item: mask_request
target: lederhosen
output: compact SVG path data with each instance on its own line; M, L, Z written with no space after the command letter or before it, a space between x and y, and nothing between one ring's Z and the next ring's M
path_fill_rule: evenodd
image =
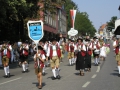
M9 63L9 60L11 56L10 52L6 47L5 49L3 49L1 55L2 53L2 64L7 63ZM7 51L5 56L4 51L4 50L6 49ZM5 47L1 47L3 48Z
M74 48L73 44L68 44L67 46L68 58L69 59L73 58L74 56Z
M35 72L36 75L41 72L42 74L42 70L44 66L44 64L41 60L37 59L34 64ZM43 54L40 55L40 56L41 57Z

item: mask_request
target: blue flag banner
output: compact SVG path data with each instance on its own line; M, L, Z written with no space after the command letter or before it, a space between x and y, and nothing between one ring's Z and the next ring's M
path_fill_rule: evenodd
M30 39L31 39L36 43L37 43L42 39L44 34L43 31L43 22L41 21L28 21L27 25L28 29L28 34Z

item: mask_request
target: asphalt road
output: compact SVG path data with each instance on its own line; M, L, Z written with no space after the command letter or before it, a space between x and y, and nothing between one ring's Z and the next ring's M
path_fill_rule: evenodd
M92 67L91 72L85 72L85 76L79 76L78 74L79 72L75 70L75 66L68 66L68 61L66 57L64 58L63 63L60 64L60 71L61 79L59 80L53 80L51 79L52 75L52 72L50 68L46 68L46 74L47 75L43 76L43 86L42 90L120 90L120 77L116 76L118 75L117 67L114 55L114 53L111 48L111 51L108 56L107 55L106 61L99 61L102 63L98 66L96 66L92 65ZM1 68L0 71L0 90L38 90L36 86L37 86L37 79L35 73L34 74L33 62L31 61L29 65L29 68L30 72L26 73L22 73L22 68L19 68L15 65L11 66L10 70L11 76L11 78L4 78L4 72Z

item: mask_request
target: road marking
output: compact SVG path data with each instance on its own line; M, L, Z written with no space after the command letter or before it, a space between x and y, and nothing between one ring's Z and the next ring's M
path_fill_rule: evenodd
M100 70L100 65L99 67L98 65L96 73L97 72L101 71Z
M87 87L90 83L89 81L87 82L82 86L83 88Z
M14 81L21 79L23 77L19 77L19 78L14 79L1 83L0 84L1 85Z
M94 78L98 75L95 74L91 77Z

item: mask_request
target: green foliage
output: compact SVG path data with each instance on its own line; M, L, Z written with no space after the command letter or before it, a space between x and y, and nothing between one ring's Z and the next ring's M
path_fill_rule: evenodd
M117 20L117 16L114 16L110 18L112 19L108 22L107 23L108 28L106 29L110 30L114 29L115 25L115 21Z

